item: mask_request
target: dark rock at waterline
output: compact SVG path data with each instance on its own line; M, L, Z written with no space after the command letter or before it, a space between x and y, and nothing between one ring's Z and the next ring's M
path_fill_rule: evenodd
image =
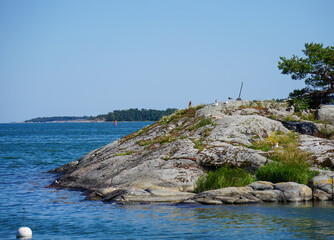
M310 122L302 122L294 121L291 121L287 122L283 122L283 125L287 128L296 132L303 134L314 136L319 136L320 133L318 129L314 123Z
M228 204L244 204L249 203L272 202L296 202L307 201L312 199L312 189L305 185L292 182L279 183L275 184L268 182L260 181L251 184L245 187L229 187L220 189L205 191L198 194L184 201L184 203L192 203L211 204L215 205Z

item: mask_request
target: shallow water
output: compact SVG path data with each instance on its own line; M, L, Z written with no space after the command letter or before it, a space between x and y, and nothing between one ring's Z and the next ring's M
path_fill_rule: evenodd
M150 124L146 122L118 123L117 127L112 123L66 123L32 124L0 124L0 218L1 222L0 239L15 239L16 230L23 225L23 206L27 210L25 222L33 231L33 239L190 239L324 239L334 239L334 204L331 202L315 203L234 205L217 206L157 204L106 204L99 201L85 201L80 192L44 188L55 179L55 175L49 174L45 172L80 157L86 153Z

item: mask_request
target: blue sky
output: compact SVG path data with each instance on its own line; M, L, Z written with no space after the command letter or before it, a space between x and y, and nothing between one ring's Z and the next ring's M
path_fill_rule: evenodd
M319 42L327 46L334 46L334 0L290 0L214 1L178 0L88 1L82 0L36 1L0 0L0 122L21 121L40 116L77 116L102 114L118 109L143 108L164 109L170 107L185 108L190 100L195 104L210 103L217 99L223 102L229 96L234 98L238 96L240 85L244 82L242 99L261 99L284 98L294 89L304 87L303 81L292 81L289 76L281 74L277 67L279 56L291 57L294 53L302 56L302 50L306 42Z

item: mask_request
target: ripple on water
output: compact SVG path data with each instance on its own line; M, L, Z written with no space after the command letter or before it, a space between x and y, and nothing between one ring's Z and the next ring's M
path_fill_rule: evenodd
M119 123L119 129L112 124L83 124L0 124L0 217L2 224L0 231L0 239L13 239L17 228L22 226L23 207L27 208L26 222L33 232L33 239L53 239L57 240L80 239L234 239L334 239L334 208L331 203L303 204L262 204L235 206L231 205L215 206L159 204L132 204L128 205L114 204L107 204L97 201L83 201L84 197L80 192L44 188L55 179L55 175L44 172L81 157L86 153L145 126L148 123Z

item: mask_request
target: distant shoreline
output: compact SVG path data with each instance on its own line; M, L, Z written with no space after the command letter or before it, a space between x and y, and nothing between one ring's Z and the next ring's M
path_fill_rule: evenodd
M99 120L101 121L93 120L86 120L84 121L75 120L71 121L54 121L36 122L25 121L17 122L1 123L4 124L12 124L10 123L17 124L23 124L27 123L31 124L31 123L35 124L46 123L114 123L114 121L107 121ZM130 122L154 122L156 121L150 120L144 120L140 121L134 120L136 121L117 121L117 123Z
M89 121L54 121L38 122L25 122L27 121L21 122L10 122L13 123L24 123L22 124L29 123L39 124L42 123L112 123L115 121L96 121L93 120ZM117 121L117 123L126 122L156 122L154 121L148 120L144 120L142 121Z
M39 123L54 122L58 123L63 122L112 122L116 121L121 122L128 122L157 121L164 116L169 115L173 113L178 109L174 108L168 108L165 110L143 109L132 108L127 110L115 110L107 114L103 114L95 116L78 116L80 117L72 116L64 116L42 117L38 117L23 121L25 123Z

